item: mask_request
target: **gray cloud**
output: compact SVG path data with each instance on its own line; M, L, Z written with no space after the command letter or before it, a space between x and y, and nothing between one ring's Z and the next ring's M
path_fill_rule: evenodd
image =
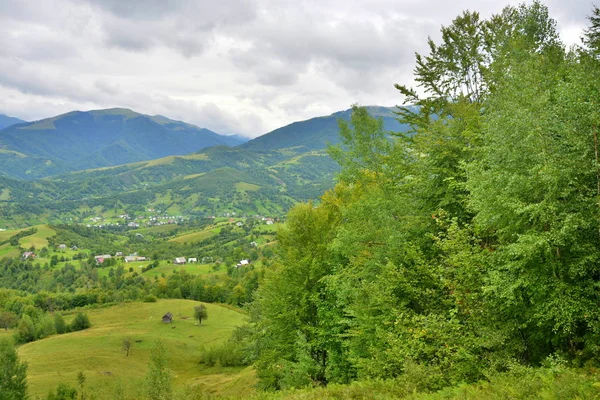
M426 36L439 37L440 24L448 25L464 9L479 10L484 18L500 11L504 5L496 0L457 0L451 3L439 0L308 0L304 1L280 0L144 0L132 1L110 0L2 0L0 4L0 112L28 119L41 118L72 110L121 106L149 114L161 114L193 123L220 132L255 136L293 121L331 113L357 102L363 104L397 104L402 102L392 85L397 82L411 83L415 52L426 52ZM593 5L587 0L565 1L547 0L551 15L557 19L564 38L570 43L576 43ZM517 5L517 0L506 0L506 4Z

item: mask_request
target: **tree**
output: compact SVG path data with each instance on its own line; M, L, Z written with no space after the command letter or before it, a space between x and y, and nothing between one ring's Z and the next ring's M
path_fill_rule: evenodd
M198 320L199 324L201 324L203 319L207 319L208 317L206 306L204 304L200 304L199 306L194 307L194 317Z
M56 333L61 334L65 333L68 331L68 327L62 315L58 312L56 312L54 316L54 321Z
M35 327L33 321L29 315L24 314L21 319L18 325L17 331L15 335L15 340L19 343L25 343L30 342L36 339L35 334Z
M77 395L77 390L65 383L60 383L57 387L56 392L52 391L48 394L47 400L75 400Z
M122 342L122 350L126 353L126 357L128 357L131 349L133 345L133 341L131 338L127 337L128 338L124 338Z
M0 364L0 400L16 400L27 399L27 364L20 362L15 349L8 339L0 339Z
M77 331L86 329L92 326L91 325L91 324L88 317L85 313L79 312L78 312L70 325L70 331Z
M14 327L18 324L18 316L14 313L9 311L5 311L1 313L0 314L0 328L5 328L3 329L7 330Z
M150 400L168 400L172 399L172 390L171 373L168 367L165 348L161 341L156 341L153 349L151 353L149 367L145 380L145 390L147 395Z

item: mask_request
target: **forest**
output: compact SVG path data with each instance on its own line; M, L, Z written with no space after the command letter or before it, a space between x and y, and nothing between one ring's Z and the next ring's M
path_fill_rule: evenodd
M250 320L222 347L206 353L202 362L254 366L260 398L501 398L598 398L600 325L600 173L598 130L600 119L600 8L593 7L580 46L566 47L546 6L539 2L506 7L501 13L483 20L477 12L465 11L442 29L440 41L428 40L429 54L416 54L415 88L399 83L395 85L406 106L398 108L398 120L412 128L406 133L386 132L382 120L372 117L364 107L354 105L351 121L339 120L341 143L327 150L341 168L334 187L316 201L294 205L277 233L277 242L260 272L240 273L232 270L220 281L174 274L161 282L115 274L109 278L94 278L91 267L55 272L55 286L36 287L36 275L44 268L17 261L3 261L6 289L0 292L0 309L22 316L27 306L51 312L47 305L62 301L66 310L103 296L110 302L147 297L196 299L208 302L225 302L246 308ZM96 297L79 299L88 279L94 281ZM168 394L161 398L211 398L205 393Z

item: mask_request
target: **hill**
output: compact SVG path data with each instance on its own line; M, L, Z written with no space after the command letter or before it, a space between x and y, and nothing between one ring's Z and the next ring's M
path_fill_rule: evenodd
M45 221L36 218L43 214L52 216L52 223L78 218L90 208L99 208L99 213L117 209L130 211L151 208L167 210L173 215L193 215L201 217L231 211L249 214L282 215L296 202L315 199L332 186L338 165L326 154L326 144L338 142L337 118L349 119L350 109L330 116L294 123L237 147L218 146L207 148L199 152L182 156L177 155L129 164L72 172L28 183L0 178L0 187L3 191L0 206L6 218L13 221L12 226L23 226L18 220L31 218L30 225ZM380 107L369 107L370 113L383 118L386 129L396 131L406 129L396 121L391 109Z
M6 176L21 179L33 179L80 170L125 164L175 155L182 155L208 147L221 145L232 146L241 143L240 138L223 136L209 130L161 116L151 116L140 114L130 110L118 108L83 112L76 111L43 120L10 126L0 131L0 172Z
M252 393L254 380L252 372L237 368L208 367L199 364L202 349L224 343L236 327L244 323L245 315L217 304L206 304L209 318L200 325L193 319L194 308L199 302L187 300L163 300L153 303L126 303L107 308L86 311L93 326L87 330L54 336L19 347L19 356L29 364L28 373L29 394L33 396L45 395L60 383L67 383L72 386L77 386L77 374L81 371L85 374L88 393L102 393L107 386L122 385L122 389L129 394L138 393L147 370L151 350L156 340L162 341L167 353L169 368L173 370L175 388L180 388L186 385L200 385L204 391L225 394ZM122 340L129 337L134 341L129 357L122 352ZM161 317L167 312L171 312L174 318L172 324L162 324Z
M271 150L289 148L297 148L296 151L307 151L325 149L328 143L335 144L340 141L339 136L338 119L350 120L351 113L351 109L346 110L334 113L328 116L318 117L303 121L296 122L277 129L239 146L248 149ZM406 131L408 127L399 123L393 108L371 106L366 108L372 116L383 118L385 129L389 131Z
M0 114L0 130L10 126L13 125L21 123L25 123L25 121L17 118L8 116L6 115Z

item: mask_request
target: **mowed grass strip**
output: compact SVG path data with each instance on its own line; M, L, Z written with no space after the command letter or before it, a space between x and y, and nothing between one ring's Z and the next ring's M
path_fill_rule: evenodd
M92 324L91 328L83 331L54 336L19 347L19 356L29 363L28 375L29 393L32 397L45 395L62 381L76 387L78 371L82 371L86 375L88 387L106 387L120 381L134 383L133 387L140 385L146 373L151 351L156 340L160 339L164 344L173 374L175 388L203 381L207 387L222 387L222 383L238 381L238 374L242 372L242 368L209 368L199 364L201 350L225 342L235 328L245 323L245 316L238 312L215 304L206 304L209 318L200 325L193 318L194 307L201 303L188 300L163 300L153 303L126 303L103 309L91 310L87 312ZM123 339L129 337L135 341L128 358L122 350ZM162 323L162 316L169 311L174 316L172 324ZM246 385L243 390L252 390L252 385ZM248 379L240 380L247 383ZM234 387L233 392L239 389Z
M211 237L218 233L213 229L209 230L204 230L191 233L173 238L169 240L169 242L182 243L191 243L198 242Z

